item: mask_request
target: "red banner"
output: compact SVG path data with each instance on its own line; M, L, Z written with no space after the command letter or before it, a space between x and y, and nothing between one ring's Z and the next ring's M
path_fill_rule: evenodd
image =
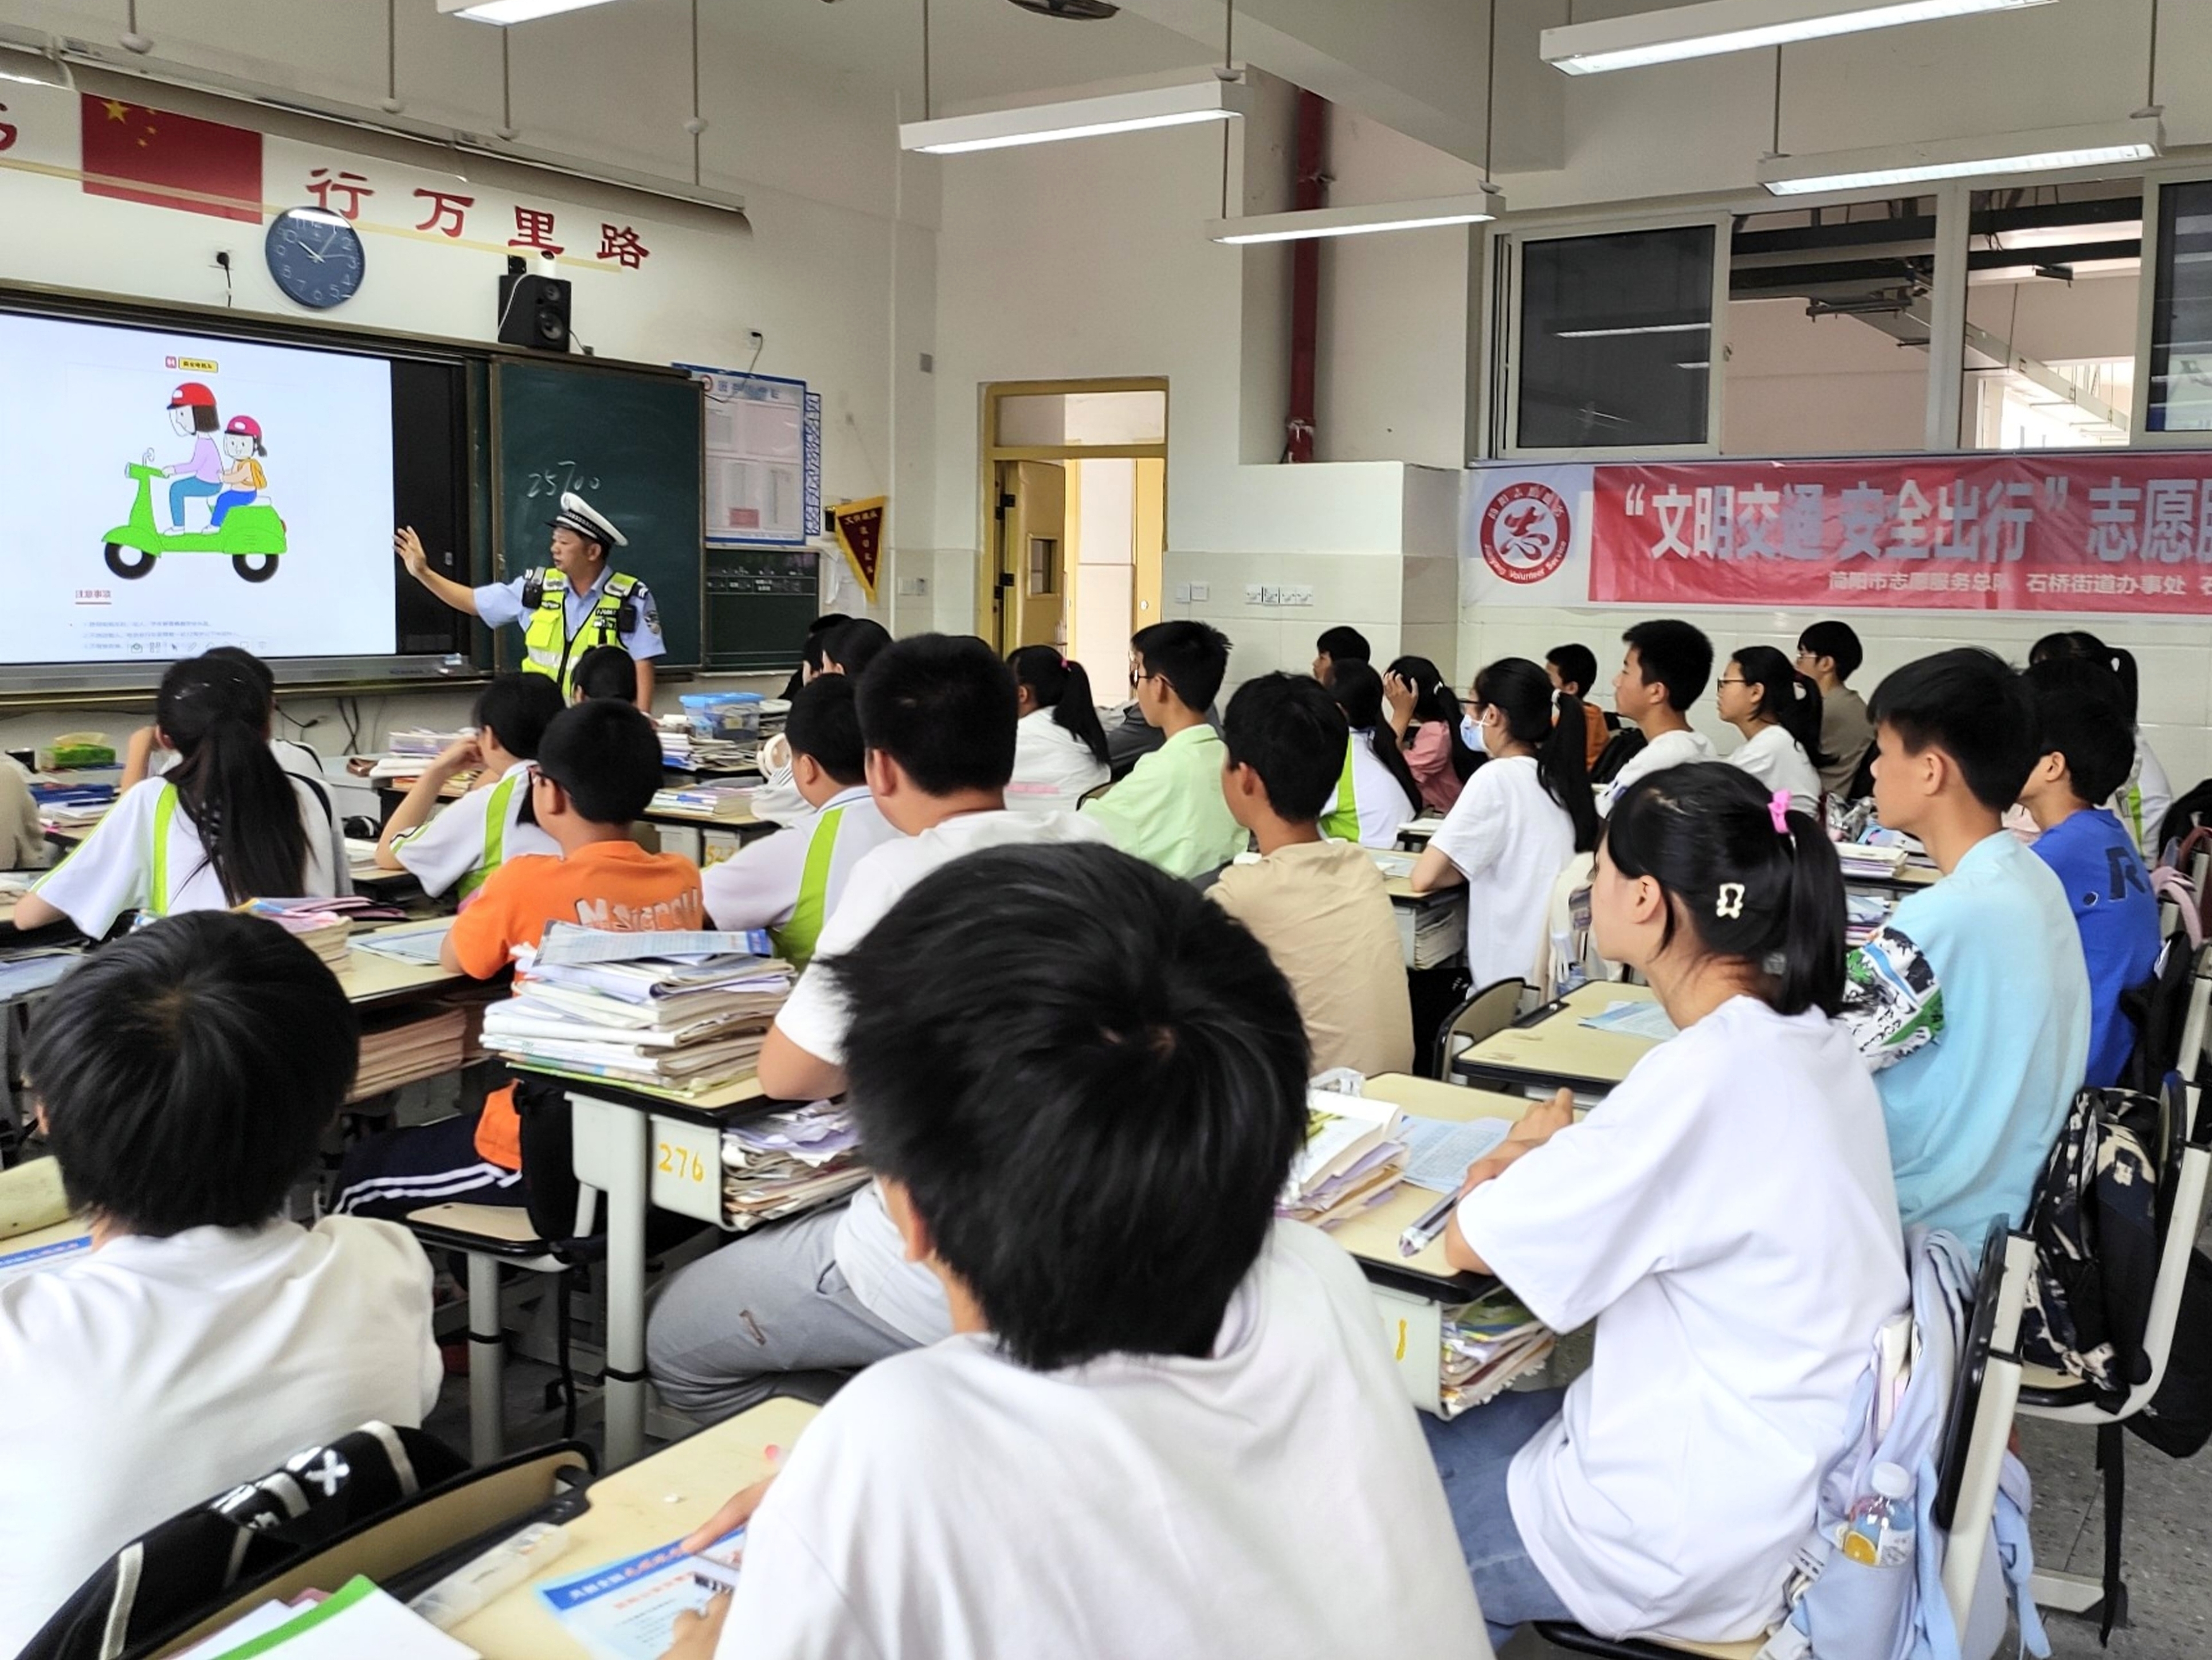
M88 94L81 96L82 185L87 193L220 216L258 225L262 219L262 139L258 132Z
M1594 468L1589 599L1646 605L1731 605L2190 615L2212 613L2212 452L2128 453L2104 455L1999 455L1833 462L1709 462Z

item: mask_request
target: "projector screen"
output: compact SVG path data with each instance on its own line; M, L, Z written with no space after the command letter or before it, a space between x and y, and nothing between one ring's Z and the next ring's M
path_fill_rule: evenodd
M391 537L402 516L455 532L459 502L459 366L49 316L0 313L0 363L11 393L0 402L0 495L10 504L0 556L9 617L0 634L0 665L148 665L149 678L168 662L219 644L240 645L267 659L374 659L453 649L466 634L421 611L422 593L400 593Z

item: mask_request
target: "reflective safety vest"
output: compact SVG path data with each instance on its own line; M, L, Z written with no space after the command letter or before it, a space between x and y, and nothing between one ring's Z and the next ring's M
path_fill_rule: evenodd
M1361 835L1355 780L1352 746L1359 741L1356 733L1347 742L1343 764L1335 792L1321 820L1321 830L1328 838L1358 843Z
M823 813L813 827L802 872L801 881L790 921L770 932L779 957L798 969L805 968L814 954L827 914L829 888L838 833L845 809L838 806Z
M569 585L564 575L556 568L532 571L526 580L526 596L532 578L540 585L538 603L526 617L524 668L556 679L564 702L572 695L574 660L594 645L619 644L623 629L634 623L636 605L633 596L639 585L636 577L618 574L611 577L586 617L572 634L567 625L566 602Z

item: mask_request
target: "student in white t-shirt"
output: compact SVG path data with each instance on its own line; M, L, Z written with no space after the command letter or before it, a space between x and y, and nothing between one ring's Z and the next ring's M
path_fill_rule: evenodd
M1006 660L1016 682L1018 714L1013 773L1006 794L1009 808L1026 812L1077 812L1084 796L1110 779L1107 738L1094 703L1087 670L1049 645L1018 648Z
M1725 758L1765 784L1770 792L1787 791L1792 810L1819 818L1822 789L1819 769L1829 763L1820 745L1823 714L1821 694L1816 682L1798 672L1778 648L1758 645L1737 651L1729 660L1716 684L1717 709L1722 719L1740 731L1745 741Z
M529 777L545 728L563 708L557 682L536 672L499 675L480 695L474 708L475 736L457 739L428 763L386 821L375 854L380 869L410 871L433 897L455 888L463 904L471 900L490 874L508 859L525 854L559 855L559 847L535 822ZM477 775L468 794L441 807L441 794L457 775L471 770ZM611 648L622 656L622 671L635 685L635 664L620 648Z
M261 693L260 724L271 753L286 773L303 781L322 804L327 823L337 895L354 892L343 822L319 754L308 745L274 735L277 713L275 673L264 661L243 648L225 645L210 648L204 656L233 663L247 672ZM125 793L149 777L164 775L176 765L180 757L167 745L157 726L149 725L134 733L128 744L118 790Z
M1597 949L1644 974L1680 1035L1655 1049L1579 1123L1567 1092L1531 1112L1498 1152L1472 1166L1445 1243L1455 1268L1497 1274L1547 1326L1565 1332L1596 1322L1595 1365L1568 1389L1510 1395L1427 1430L1493 1638L1523 1620L1569 1618L1601 1634L1727 1643L1757 1637L1780 1618L1793 1562L1815 1519L1819 1481L1853 1434L1852 1402L1879 1326L1908 1300L1902 1240L1881 1103L1836 1012L1844 1003L1842 882L1834 848L1814 818L1780 808L1761 785L1735 768L1690 764L1648 775L1616 802L1599 849L1591 904Z
M1262 946L1192 888L1109 848L1005 848L975 854L919 882L831 972L853 1011L846 1053L855 1113L904 1255L934 1280L952 1314L949 1336L869 1369L822 1410L772 1481L726 1506L714 1528L750 1518L738 1590L678 1627L680 1657L897 1656L902 1660L1170 1660L1385 1655L1412 1660L1489 1660L1490 1651L1437 1484L1361 1274L1326 1235L1272 1213L1306 1124L1307 1046L1296 1002Z
M1599 812L1607 813L1630 786L1645 775L1688 762L1714 760L1717 754L1710 740L1690 727L1686 715L1711 677L1714 653L1709 639L1694 626L1677 619L1655 619L1636 624L1623 634L1627 651L1614 683L1615 708L1621 719L1636 724L1647 743L1598 794Z
M40 927L66 917L85 933L99 939L129 910L156 917L188 910L227 909L253 897L332 897L340 871L331 837L328 803L308 781L285 773L267 747L264 696L256 679L236 662L210 655L175 663L164 675L156 701L157 722L163 743L181 757L173 768L126 791L82 844L17 902L14 919L20 928Z
M276 1468L290 1455L374 1420L417 1426L435 1400L442 1372L431 1330L432 1270L420 1246L398 1225L337 1218L306 1229L281 1217L289 1193L307 1173L355 1079L357 1020L333 974L305 946L265 920L206 911L164 920L103 948L66 976L39 1010L26 1066L69 1199L90 1221L91 1250L0 1284L0 1654L18 1652L64 1601L125 1544L179 1511Z
M1573 855L1594 848L1600 827L1584 763L1587 730L1579 700L1562 695L1554 719L1553 688L1547 671L1531 660L1510 657L1489 665L1474 678L1470 708L1479 721L1488 762L1477 769L1416 864L1411 880L1417 893L1465 884L1468 890L1468 955L1472 982L1477 988L1510 977L1534 980L1554 882Z
M770 836L754 840L701 875L704 902L715 927L729 930L767 929L774 935L777 955L801 970L811 961L823 929L836 912L854 868L873 849L902 833L885 819L869 791L853 679L830 674L803 685L791 700L785 733L791 751L793 787L812 810L808 817Z
M900 640L882 654L858 689L868 784L884 818L902 835L877 848L853 868L835 915L820 933L814 958L766 1036L757 1071L763 1090L777 1099L810 1100L845 1091L845 1030L854 1013L825 965L859 944L899 898L933 871L972 851L1012 843L1108 842L1108 831L1086 814L1010 812L1004 795L1014 758L1015 695L1012 673L979 639L931 634ZM655 1305L647 1333L647 1365L664 1399L696 1418L716 1420L753 1405L799 1373L809 1382L947 1335L951 1320L937 1279L908 1257L878 1188L871 1184L848 1201L738 1240L676 1275ZM935 980L945 971L927 952L910 964L916 978Z

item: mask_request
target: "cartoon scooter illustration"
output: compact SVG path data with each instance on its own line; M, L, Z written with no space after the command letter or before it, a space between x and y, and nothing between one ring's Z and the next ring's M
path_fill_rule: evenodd
M129 462L125 471L138 486L129 520L105 533L105 562L112 573L126 580L141 579L151 571L159 556L173 553L228 554L238 575L249 582L266 581L276 573L278 556L287 550L285 525L274 507L260 502L229 508L219 527L200 532L163 532L157 523L153 507L153 487L166 476L160 466Z

